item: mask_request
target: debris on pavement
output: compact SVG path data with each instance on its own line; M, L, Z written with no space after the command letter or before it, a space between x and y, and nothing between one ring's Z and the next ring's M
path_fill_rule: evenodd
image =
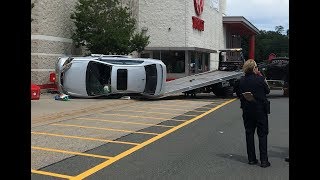
M130 96L124 96L119 99L130 100L131 99Z
M69 96L65 94L61 93L62 94L59 94L53 97L56 99L54 100L67 101L69 100Z

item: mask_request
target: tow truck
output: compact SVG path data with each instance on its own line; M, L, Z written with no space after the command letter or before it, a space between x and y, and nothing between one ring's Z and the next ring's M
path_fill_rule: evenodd
M289 96L289 58L287 57L276 57L270 60L267 60L257 64L258 68L260 69L262 74L266 77L267 82L271 90L283 90L283 95L285 96Z
M196 96L197 93L213 93L219 97L229 97L233 96L234 91L234 87L243 75L242 67L245 61L242 52L242 48L231 48L227 49L223 49L219 50L219 58L218 69L205 72L184 77L170 81L166 82L165 86L166 88L163 97L179 93L183 93L187 96Z

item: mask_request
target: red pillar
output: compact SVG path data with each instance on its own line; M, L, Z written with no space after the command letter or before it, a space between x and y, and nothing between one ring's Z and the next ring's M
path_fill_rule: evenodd
M250 39L249 50L249 59L254 59L255 49L255 35L251 35Z

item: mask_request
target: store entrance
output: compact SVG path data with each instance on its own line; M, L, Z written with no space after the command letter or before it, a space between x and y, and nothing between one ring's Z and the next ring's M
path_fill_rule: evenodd
M201 73L209 70L209 53L205 53L194 51L190 51L189 68L189 75Z

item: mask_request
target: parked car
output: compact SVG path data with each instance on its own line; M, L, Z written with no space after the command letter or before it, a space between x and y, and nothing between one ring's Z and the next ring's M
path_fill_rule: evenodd
M282 89L283 91L283 95L288 96L289 94L289 57L276 57L272 59L264 61L264 62L258 64L258 67L264 75L265 76L270 87L270 89Z
M60 57L56 65L56 79L59 92L75 97L88 98L111 95L114 94L136 94L153 97L161 96L164 90L164 86L166 79L166 65L161 60L142 58L132 58L128 56L116 55L108 55L92 54L91 56L81 57Z

